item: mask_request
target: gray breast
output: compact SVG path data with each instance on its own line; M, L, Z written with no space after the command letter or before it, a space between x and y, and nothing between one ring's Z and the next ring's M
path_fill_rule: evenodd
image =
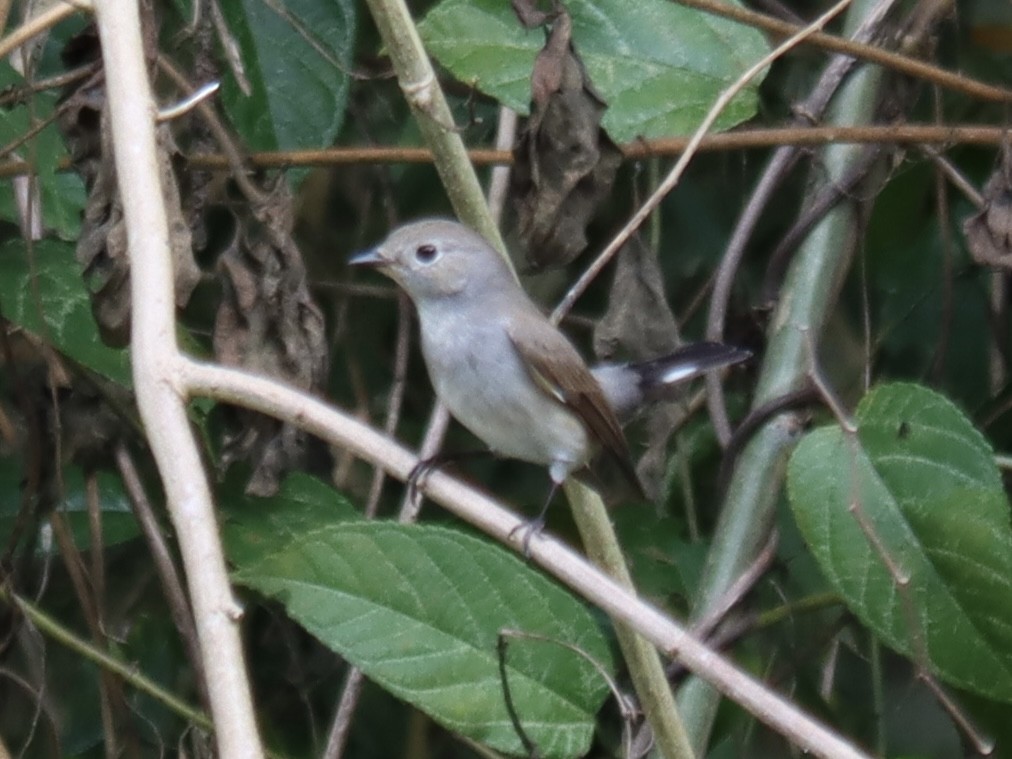
M506 331L506 320L487 312L479 315L433 310L423 314L422 347L432 383L438 395L457 419L496 453L544 465L556 462L579 464L587 459L587 436L582 424L575 415L535 385L519 357Z

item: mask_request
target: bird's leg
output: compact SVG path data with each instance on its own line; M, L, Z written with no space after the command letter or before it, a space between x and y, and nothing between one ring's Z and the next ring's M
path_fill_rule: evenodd
M449 464L465 460L469 460L491 456L491 451L485 450L473 450L453 453L439 453L431 457L419 460L410 472L406 481L409 499L413 502L418 494L419 487L423 487L428 476L435 470L440 469Z
M559 483L553 479L549 494L544 505L536 517L519 525L511 530L508 538L512 538L515 533L524 532L521 542L524 558L530 559L530 542L533 536L541 533L545 527L547 511L559 487Z

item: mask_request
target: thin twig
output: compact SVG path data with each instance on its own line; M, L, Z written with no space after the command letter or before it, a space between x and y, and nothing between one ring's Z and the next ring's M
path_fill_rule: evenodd
M95 598L89 586L83 560L73 541L72 532L63 514L55 511L50 517L50 523L87 627L96 648L106 643ZM104 739L103 745L107 759L116 759L119 745L115 715L121 714L125 701L114 677L107 670L100 670L98 683L100 715Z
M940 276L941 301L940 305L939 332L931 364L930 375L934 383L941 384L946 364L953 329L954 311L954 268L955 246L951 226L951 210L945 173L941 167L942 162L936 161L934 167L934 188L936 212L942 257ZM936 120L941 122L943 117L940 93L934 92L934 105Z
M213 731L213 725L207 715L189 705L139 672L135 664L121 661L83 640L33 604L0 586L0 601L14 606L45 635L97 665L104 671L116 676L133 688L151 697L185 720L209 731Z
M881 146L873 145L865 148L848 168L846 174L837 181L823 186L805 206L769 256L761 292L761 303L771 303L777 298L781 282L792 254L827 213L841 202L850 197L852 192L869 174L882 158Z
M171 106L159 110L156 118L157 122L162 123L176 119L190 112L201 102L209 98L219 90L221 84L215 80L198 88L179 102Z
M183 642L186 653L204 703L208 703L207 688L197 635L196 628L180 575L165 539L132 457L125 444L121 442L114 449L114 459L125 489L131 507L148 547L166 599L173 622Z
M99 70L99 63L89 63L53 76L35 80L20 86L16 86L0 95L0 107L11 108L21 104L26 101L29 96L52 89L59 89L90 77Z
M735 225L716 273L707 321L706 335L708 340L720 341L723 337L726 315L733 285L748 243L765 209L771 201L777 189L796 162L799 146L784 143L775 151ZM856 60L848 56L836 56L827 66L805 101L793 109L797 128L820 120L845 77L854 67ZM731 439L731 429L722 385L717 378L708 376L705 381L708 393L707 400L714 431L721 444L726 447ZM853 34L854 41L865 42L874 37L897 0L886 0L873 7Z
M509 165L498 165L492 169L487 192L487 200L490 214L497 225L501 223L507 197L511 174ZM516 112L505 106L500 106L495 144L495 150L511 152L517 136L518 116Z
M256 207L264 206L268 199L261 190L250 178L246 158L238 143L210 103L199 97L193 105L223 153L224 165L230 172L239 189L250 203ZM159 55L157 61L159 70L171 79L176 86L190 98L194 97L205 88L195 88L180 70L165 56Z
M702 639L708 639L716 627L726 616L752 589L774 561L778 544L778 535L775 529L770 531L766 544L754 560L728 588L719 601L708 608L706 614L694 622L691 629L696 636Z
M497 660L504 705L514 732L519 740L524 750L524 754L532 759L541 759L541 754L537 746L524 727L516 706L513 696L513 692L509 682L507 666L508 637L500 633L497 639Z
M973 80L919 60L867 44L847 40L822 32L806 35L805 43L883 66L908 75L981 99L1006 103L1012 102L1012 91ZM796 34L803 27L717 0L675 0L679 4L731 19L740 23L784 36Z
M967 738L973 743L975 752L982 756L988 756L992 754L996 746L995 738L982 734L980 729L976 727L965 710L959 706L945 690L931 673L923 670L918 673L918 678L924 683Z
M62 756L62 749L60 742L61 729L51 708L47 708L45 702L45 682L36 687L18 674L5 667L0 667L0 679L6 678L29 694L35 703L35 707L21 750L17 755L19 759L27 755L27 750L34 740L40 716L45 716L50 728L49 733L52 744L50 756ZM0 735L0 759L11 759L13 755L8 751ZM8 713L11 711L8 705Z
M979 145L999 146L1008 139L1008 130L1003 127L967 124L946 126L909 124L896 126L865 126L843 127L822 126L802 127L796 126L738 130L708 135L699 142L697 152L719 152L776 147L787 145L824 147L830 144L859 144L876 143L923 146ZM434 155L427 148L367 146L251 153L243 157L248 166L255 169L274 169L328 167L355 164L434 163ZM641 160L652 157L673 157L685 152L692 137L670 137L638 141L621 147L625 160ZM231 171L233 164L226 154L196 153L185 157L191 167L204 170ZM513 154L506 150L475 148L466 151L472 165L511 165ZM20 160L0 162L0 179L30 174L33 170L29 162ZM63 171L71 168L69 159L60 159L56 170Z
M331 726L326 747L321 755L321 759L339 759L343 754L365 680L364 675L358 667L350 667L347 675Z
M42 119L35 120L31 127L21 133L13 140L0 148L0 156L7 156L39 134L47 127L54 123L59 117L61 113L67 106L66 102L52 111L49 115Z
M85 489L88 516L89 536L89 550L91 561L90 573L92 589L99 626L104 633L106 628L105 619L105 579L104 546L102 527L102 520L101 501L98 485L97 472L90 471L86 474Z
M852 417L844 408L842 403L823 374L818 361L817 352L814 339L810 330L804 327L804 333L808 362L808 377L824 402L836 419L841 428L850 435L855 435L858 428Z
M623 228L572 286L552 313L552 320L555 324L570 310L575 302L616 253L678 183L703 138L724 109L751 80L772 63L794 47L806 36L821 28L848 6L852 0L841 0L808 26L798 32L750 67L729 87L722 92L699 125L673 169Z
M606 666L596 659L583 649L569 642L526 631L506 628L500 630L498 636L501 641L510 638L542 642L562 647L574 653L582 658L592 666L610 690L618 708L623 724L623 745L626 751L621 755L629 758L631 738L630 728L637 715L634 703L625 695L609 672ZM500 660L501 674L505 678L505 674L502 670L505 658L505 647L501 647L502 656Z
M393 435L397 426L405 392L412 325L412 310L407 296L401 291L398 300L398 326L395 347L395 355L393 381L387 402L387 410L384 422L384 431L389 435ZM368 519L375 518L385 477L383 469L376 466L363 515Z
M936 148L929 146L922 146L922 151L932 159L938 169L947 179L955 187L979 210L983 208L986 203L981 193L950 160L939 152Z
M20 26L7 36L0 40L0 58L5 58L13 51L38 35L47 31L63 20L75 14L80 10L89 10L91 4L85 0L76 0L72 2L66 1L57 3L43 12L33 17Z

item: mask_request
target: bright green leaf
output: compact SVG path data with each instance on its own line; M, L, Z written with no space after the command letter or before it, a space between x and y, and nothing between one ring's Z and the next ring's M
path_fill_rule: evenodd
M0 315L49 342L64 354L88 368L124 386L130 386L131 378L128 351L109 348L102 342L91 311L90 297L81 278L80 265L75 261L73 245L53 240L41 240L33 244L29 253L23 240L12 240L0 247Z
M788 475L789 496L798 525L825 575L853 611L887 643L954 684L997 699L1012 701L1012 536L1009 507L989 445L951 401L917 385L892 384L871 391L857 408L857 437L847 435L838 426L819 429L807 436L792 455ZM889 564L910 582L900 590Z
M223 98L230 116L251 149L262 150L287 150L329 146L337 135L345 111L354 41L356 6L352 0L292 0L283 3L244 0L221 4L229 27L239 46L245 75L252 89L251 96L244 95L230 74L223 84Z
M74 240L79 235L81 217L86 200L83 184L76 174L58 173L57 169L60 159L66 157L66 149L55 123L49 123L14 150L10 157L26 160L35 168L42 211L43 229L55 232L61 239ZM20 142L32 130L32 126L52 118L57 101L56 94L44 92L32 95L31 103L0 109L0 145L8 146ZM20 219L15 198L15 183L11 181L0 182L0 217L18 224ZM25 85L24 80L7 62L0 62L0 89Z
M459 79L494 97L507 106L521 113L527 114L530 100L530 78L537 52L544 44L544 33L540 30L526 30L521 27L509 5L491 0L446 0L432 9L418 26L428 51Z
M231 557L238 566L235 580L282 601L292 618L390 692L420 708L449 729L503 751L519 753L523 750L508 719L500 683L496 645L498 632L504 628L520 629L576 646L609 667L609 650L588 609L507 551L450 529L378 522L322 522L313 528L305 523L275 539L273 552L242 523L228 527L229 543L242 545ZM511 692L525 727L545 757L571 757L585 754L594 730L594 717L606 693L605 685L589 662L566 649L549 643L513 640L507 657ZM261 546L261 552L247 550L254 542Z
M602 123L613 139L620 142L688 133L695 128L721 92L769 50L760 32L665 0L642 0L633 4L620 0L571 0L565 4L573 20L573 41L593 84L609 106ZM536 54L545 42L542 30L524 31L507 3L496 0L444 0L429 13L419 27L429 51L461 81L471 84L519 112L526 113L530 96L530 76ZM714 128L723 130L751 117L756 111L758 81L752 82L723 112Z

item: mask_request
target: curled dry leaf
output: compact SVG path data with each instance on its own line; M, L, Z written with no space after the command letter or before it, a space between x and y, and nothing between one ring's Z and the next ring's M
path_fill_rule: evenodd
M1001 164L985 185L983 193L985 203L982 209L964 222L964 232L969 250L973 258L977 263L988 266L1004 268L1012 268L1012 150L1007 145L1003 148Z
M231 204L237 227L232 241L218 259L217 272L223 287L223 298L216 315L213 334L214 354L222 363L280 379L309 392L321 391L328 362L323 316L310 296L303 259L291 236L293 221L292 203L283 181L279 181L258 209L245 201ZM240 428L226 443L222 459L223 468L238 459L249 459L254 470L246 491L253 495L271 495L277 492L283 474L304 461L308 437L298 429L255 412L236 411Z
M666 300L663 283L663 275L656 252L644 244L638 235L633 235L617 254L613 281L610 290L607 311L594 330L594 349L599 358L607 360L622 356L638 360L646 360L674 350L678 346L676 321Z
M677 324L664 294L663 277L657 253L644 244L639 236L633 235L618 254L607 309L594 331L594 349L598 357L605 360L617 359L648 360L674 351L679 345ZM647 447L637 464L637 471L647 493L652 498L659 497L666 470L670 434L682 412L674 402L663 401L650 405L645 422Z
M535 269L563 265L571 261L585 249L587 242L585 230L596 209L609 192L621 161L621 152L599 125L607 106L592 87L583 65L571 42L571 19L560 4L549 14L538 11L532 0L514 0L513 5L519 19L528 28L550 22L551 28L545 45L536 59L531 79L532 91L531 115L514 151L513 187L521 239L525 242L528 263Z
M121 199L116 177L112 138L105 107L104 75L100 72L85 81L65 98L60 114L59 125L71 152L72 164L84 181L88 196L76 253L91 297L92 310L105 342L116 347L128 345L130 337L130 265ZM175 301L180 308L186 304L201 275L193 255L190 230L180 211L180 197L171 158L179 153L168 127L163 125L157 132L160 178L168 219L175 280ZM98 42L90 36L81 35L69 47L73 56L90 55L81 48Z

